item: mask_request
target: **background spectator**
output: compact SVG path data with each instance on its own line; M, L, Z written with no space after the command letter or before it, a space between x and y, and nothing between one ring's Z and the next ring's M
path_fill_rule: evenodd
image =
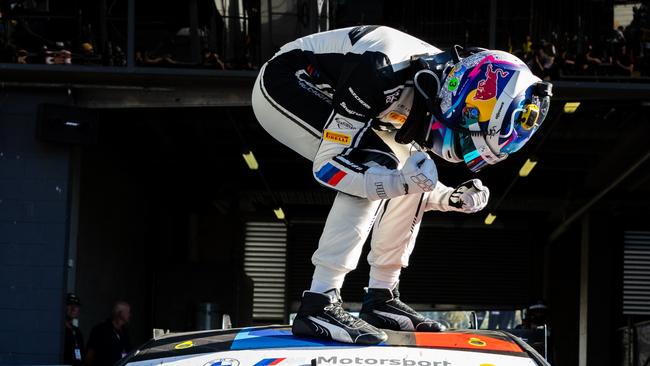
M632 76L634 69L634 64L625 44L621 44L616 51L614 55L613 68L613 72L615 75L628 76Z
M534 51L532 59L528 62L528 66L534 74L544 80L550 80L552 75L556 73L555 56L555 46L551 43L550 43L543 40L533 47Z
M126 327L130 320L130 306L127 302L119 301L113 305L110 317L105 321L95 326L91 331L87 346L87 352L85 365L90 366L111 366L129 353L132 347Z
M64 329L65 333L64 338L64 350L63 354L64 360L64 364L76 366L82 365L85 353L84 346L84 340L81 331L78 327L78 320L80 313L81 302L78 296L72 293L68 293L66 297L65 318Z

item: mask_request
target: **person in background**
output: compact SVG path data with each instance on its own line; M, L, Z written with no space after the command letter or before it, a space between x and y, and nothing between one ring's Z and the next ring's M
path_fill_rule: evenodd
M64 331L65 329L63 360L64 364L69 365L78 366L82 365L84 355L85 355L83 335L78 327L78 320L80 312L81 303L79 297L72 293L67 293L66 300Z
M522 324L520 328L538 331L543 331L544 337L528 343L541 354L546 355L547 361L554 365L554 341L551 330L549 308L543 300L538 300L527 307L522 320Z
M535 303L531 304L527 309L522 323L522 327L526 329L536 329L539 327L548 326L548 308L544 302L540 300Z
M85 362L85 366L112 366L116 362L127 355L131 349L131 344L126 327L130 320L130 305L124 301L118 301L112 306L111 316L105 321L95 326L91 331L87 346L87 350Z
M624 76L632 76L634 69L634 64L631 56L627 49L626 45L622 44L616 49L614 57L614 74Z
M533 43L530 35L527 35L525 40L522 45L522 51L523 55L522 59L526 62L530 61L532 57L534 52Z
M603 62L602 61L597 52L593 48L592 44L587 44L586 50L581 58L581 65L583 73L587 75L598 75L598 70Z

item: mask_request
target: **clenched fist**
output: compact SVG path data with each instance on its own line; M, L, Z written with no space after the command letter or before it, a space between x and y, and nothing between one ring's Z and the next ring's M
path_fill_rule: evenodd
M453 210L468 213L473 213L481 210L486 207L489 199L489 189L485 186L482 183L479 179L471 179L471 180L464 182L453 190L450 195L448 201L449 206L451 206Z

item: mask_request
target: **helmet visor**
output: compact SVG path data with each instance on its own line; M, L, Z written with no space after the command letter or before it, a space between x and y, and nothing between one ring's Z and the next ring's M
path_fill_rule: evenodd
M471 171L475 173L479 171L488 164L478 151L475 146L470 135L466 133L461 133L459 137L460 137L460 144L464 160L466 164Z
M495 154L487 144L485 137L489 132L485 130L486 123L479 123L479 112L477 108L467 106L463 112L463 120L462 124L465 128L465 132L459 132L459 143L464 161L470 170L475 173L479 171L488 164L494 164L506 158L507 154Z

